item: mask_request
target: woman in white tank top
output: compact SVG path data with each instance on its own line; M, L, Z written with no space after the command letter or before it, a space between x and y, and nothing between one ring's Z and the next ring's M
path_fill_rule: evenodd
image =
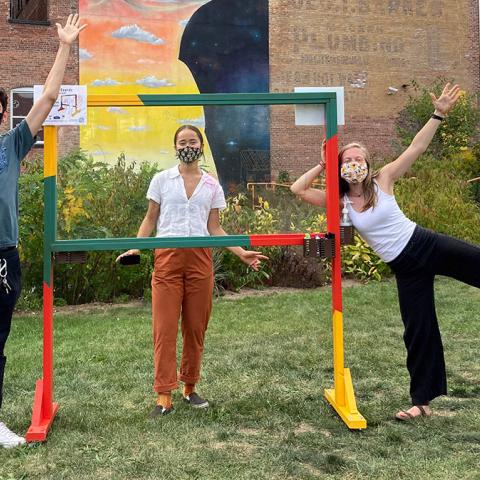
M351 143L339 150L340 188L340 203L346 203L353 224L363 238L392 269L396 277L401 314L405 328L404 339L407 350L407 367L410 374L410 394L413 407L396 413L395 418L401 421L408 421L418 417L431 415L430 401L438 396L447 394L445 366L442 343L435 310L434 295L434 279L437 274L453 277L463 282L480 288L480 247L424 229L407 218L400 209L395 199L393 191L394 183L408 171L416 159L425 152L443 119L456 103L460 95L459 86L447 84L438 99L431 93L434 109L432 117L418 133L408 148L394 161L386 165L376 174L371 173L368 153L364 146L358 143ZM324 153L321 162L303 175L292 185L291 190L303 200L314 205L325 207L326 199L325 192L310 187L313 182L324 170Z

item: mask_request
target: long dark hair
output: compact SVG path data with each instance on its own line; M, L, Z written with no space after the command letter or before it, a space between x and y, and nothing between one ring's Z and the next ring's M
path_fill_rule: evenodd
M363 192L366 200L366 202L362 210L365 211L375 206L377 201L377 196L373 180L378 174L378 172L372 172L369 152L363 144L357 142L353 142L344 146L339 150L338 155L339 181L339 187L341 197L348 193L350 186L348 182L342 178L340 174L341 170L343 153L352 148L359 148L363 154L368 167L368 175L362 183Z

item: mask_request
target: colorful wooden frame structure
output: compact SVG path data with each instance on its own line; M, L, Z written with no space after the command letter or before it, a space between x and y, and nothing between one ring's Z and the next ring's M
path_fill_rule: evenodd
M58 404L53 402L53 268L56 254L63 252L77 252L137 249L240 246L249 248L262 246L303 245L305 234L232 235L217 237L139 238L116 238L57 240L57 126L46 126L44 138L44 257L43 282L43 377L36 382L31 426L27 430L26 438L28 442L45 441L49 430L58 409ZM204 105L254 105L323 104L326 111L326 155L327 231L334 239L334 256L332 263L333 356L334 368L334 388L325 390L325 397L350 429L366 429L366 421L357 409L350 371L344 367L344 351L341 274L339 210L339 187L337 161L338 148L337 129L337 110L336 93L259 93L255 94L202 94L180 95L89 95L87 105L91 107L120 107L149 106L154 107Z

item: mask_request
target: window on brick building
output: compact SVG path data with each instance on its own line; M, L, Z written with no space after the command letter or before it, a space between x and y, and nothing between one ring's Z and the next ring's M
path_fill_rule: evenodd
M31 87L12 89L10 97L10 127L13 128L21 122L28 114L33 105L33 88ZM35 138L36 141L33 147L42 147L44 138L43 127Z
M49 24L48 19L48 0L10 0L10 22L20 23Z

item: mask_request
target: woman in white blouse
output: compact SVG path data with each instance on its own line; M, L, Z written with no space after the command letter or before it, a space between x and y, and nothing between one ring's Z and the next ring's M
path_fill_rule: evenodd
M154 389L158 394L157 403L152 416L164 415L173 411L171 392L178 387L178 379L184 383L183 400L196 409L209 407L208 401L200 397L195 389L200 377L200 371L205 335L212 307L213 271L211 248L168 248L155 250L155 264L152 279L152 314L154 349ZM192 236L227 235L220 224L219 212L226 206L223 190L217 180L200 169L199 160L203 153L204 143L202 133L195 126L185 125L176 130L174 144L179 164L154 176L147 193L149 201L148 210L137 233L137 237L149 237L156 226L156 237L187 237ZM261 261L268 258L257 251L247 251L240 247L227 247L251 268L257 270ZM176 360L176 346L178 323L180 316L183 341L182 358L178 378ZM140 254L135 248L120 255L117 260L124 256Z
M415 160L426 150L443 119L456 103L460 94L459 86L447 84L439 98L431 94L435 110L430 119L417 134L408 148L394 161L386 165L377 174L372 174L368 153L363 145L351 142L339 151L339 160L341 205L346 204L353 224L363 238L392 269L396 277L401 314L405 328L404 339L407 350L407 366L410 376L410 393L412 405L409 409L398 411L395 416L397 420L406 421L431 415L430 401L438 396L447 394L445 365L442 343L435 310L434 293L434 279L436 275L445 275L480 288L480 247L420 227L406 217L400 209L394 197L394 183L407 172ZM314 205L325 206L326 198L325 192L311 187L313 181L324 169L323 156L321 163L304 174L292 185L291 190L305 201Z

